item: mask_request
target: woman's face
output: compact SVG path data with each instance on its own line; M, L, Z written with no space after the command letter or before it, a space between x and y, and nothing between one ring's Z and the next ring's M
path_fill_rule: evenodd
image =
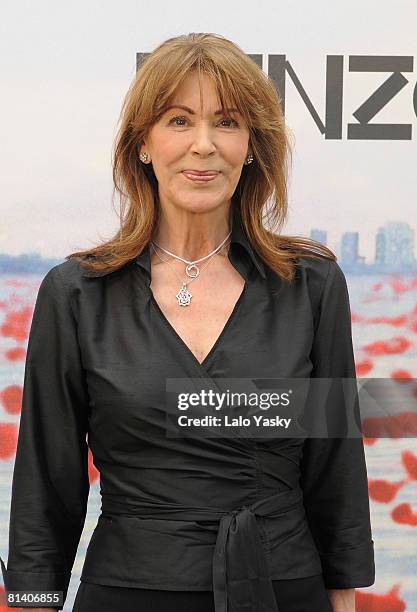
M187 106L189 110L177 107L168 109L150 130L145 138L140 150L149 154L158 183L159 195L162 206L166 204L196 212L212 210L218 206L229 203L239 180L244 162L248 154L249 131L239 112L230 112L215 114L220 108L220 103L214 86L210 78L203 74L203 108L200 114L200 99L197 73L191 73L178 90L172 104ZM218 171L217 176L212 180L204 182L196 182L183 175L184 170Z

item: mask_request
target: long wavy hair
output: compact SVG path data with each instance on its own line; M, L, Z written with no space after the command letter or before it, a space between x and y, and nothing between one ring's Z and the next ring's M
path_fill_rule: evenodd
M171 102L184 77L193 70L197 71L201 95L201 73L212 78L223 109L234 106L240 111L249 129L249 142L255 159L252 163L243 167L233 198L239 206L243 227L253 248L267 266L287 281L292 281L299 256L336 258L335 254L324 244L306 237L283 235L281 230L287 218L288 204L288 179L292 156L291 132L285 122L280 96L271 79L239 46L221 35L210 33L191 33L167 39L142 61L124 98L112 155L113 201L117 192L120 202L120 228L113 237L92 248L72 253L65 258L78 257L84 268L95 271L116 270L135 258L152 238L158 224L160 212L157 180L151 164L143 164L139 157L140 146L149 129L157 122Z

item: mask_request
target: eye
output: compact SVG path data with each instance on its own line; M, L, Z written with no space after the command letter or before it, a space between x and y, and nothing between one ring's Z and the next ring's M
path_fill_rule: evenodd
M172 124L177 121L182 121L186 119L185 117L175 116L177 117L173 117L169 122L169 124Z
M227 121L231 122L237 126L239 125L237 121L231 118L226 118L221 122Z
M169 122L169 124L174 124L178 126L179 127L181 127L185 124L179 124L174 122L181 121L187 121L187 118L183 116L174 116ZM239 124L237 121L231 118L225 118L220 122L222 123L226 122L230 122L236 126L237 128ZM227 126L225 127L229 127L231 126Z

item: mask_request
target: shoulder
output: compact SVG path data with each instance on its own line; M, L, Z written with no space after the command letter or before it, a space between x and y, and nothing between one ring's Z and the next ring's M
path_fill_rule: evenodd
M91 281L95 278L99 279L103 277L121 275L131 269L134 262L130 262L117 269L106 269L98 271L94 271L88 268L83 265L84 260L78 257L70 257L63 262L54 266L50 269L45 277L63 283L68 289L76 287L80 288L83 284L91 286Z
M38 289L37 297L37 301L43 304L50 303L59 308L68 308L70 303L73 310L78 310L78 302L85 296L90 294L93 288L88 288L88 279L84 278L86 269L81 264L79 259L75 258L69 258L62 262L51 267L42 279Z
M79 259L71 258L61 263L57 264L50 268L43 278L41 283L41 287L51 287L62 286L67 292L73 287L79 285L82 279L84 270L81 265Z
M337 261L326 256L320 255L316 258L308 255L298 256L296 263L297 273L305 278L308 283L320 287L323 291L326 285L335 284L343 285L347 282L343 271Z
M317 259L306 255L297 258L297 270L298 282L305 288L313 315L314 320L316 323L324 304L334 303L335 305L349 301L347 282L343 271L337 261L328 257L320 255Z
M117 299L127 295L132 287L132 272L136 268L134 260L115 270L106 269L99 271L93 271L83 265L83 260L77 257L71 257L50 268L41 283L39 291L44 294L51 294L54 299L61 300L65 299L70 300L75 310L79 310L82 304L92 304L97 305L107 299L110 294Z

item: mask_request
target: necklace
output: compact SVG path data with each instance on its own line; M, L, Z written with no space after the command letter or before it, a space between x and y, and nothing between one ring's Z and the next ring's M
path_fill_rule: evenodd
M182 286L179 291L176 295L176 297L180 306L187 306L191 304L192 293L188 290L188 286L191 282L197 278L200 272L199 268L197 267L198 272L187 282L185 282L181 279ZM171 265L168 261L162 258L155 248L156 243L151 242L151 245L156 255L174 271L178 278L180 278L175 269ZM216 250L200 260L195 260L198 261L204 260L210 257L209 261L200 269L204 270L209 264L214 254L221 248L223 248L223 242ZM195 263L193 262L189 262L177 256L173 255L174 257L179 259L183 261L188 264ZM229 237L227 235L226 239Z
M162 247L153 240L152 244L158 246L161 250L175 258L187 264L185 271L189 277L194 278L198 276L200 272L199 268L196 264L209 258L220 250L231 234L231 230L229 233L219 246L213 251L206 256L196 260L190 261L178 256Z

